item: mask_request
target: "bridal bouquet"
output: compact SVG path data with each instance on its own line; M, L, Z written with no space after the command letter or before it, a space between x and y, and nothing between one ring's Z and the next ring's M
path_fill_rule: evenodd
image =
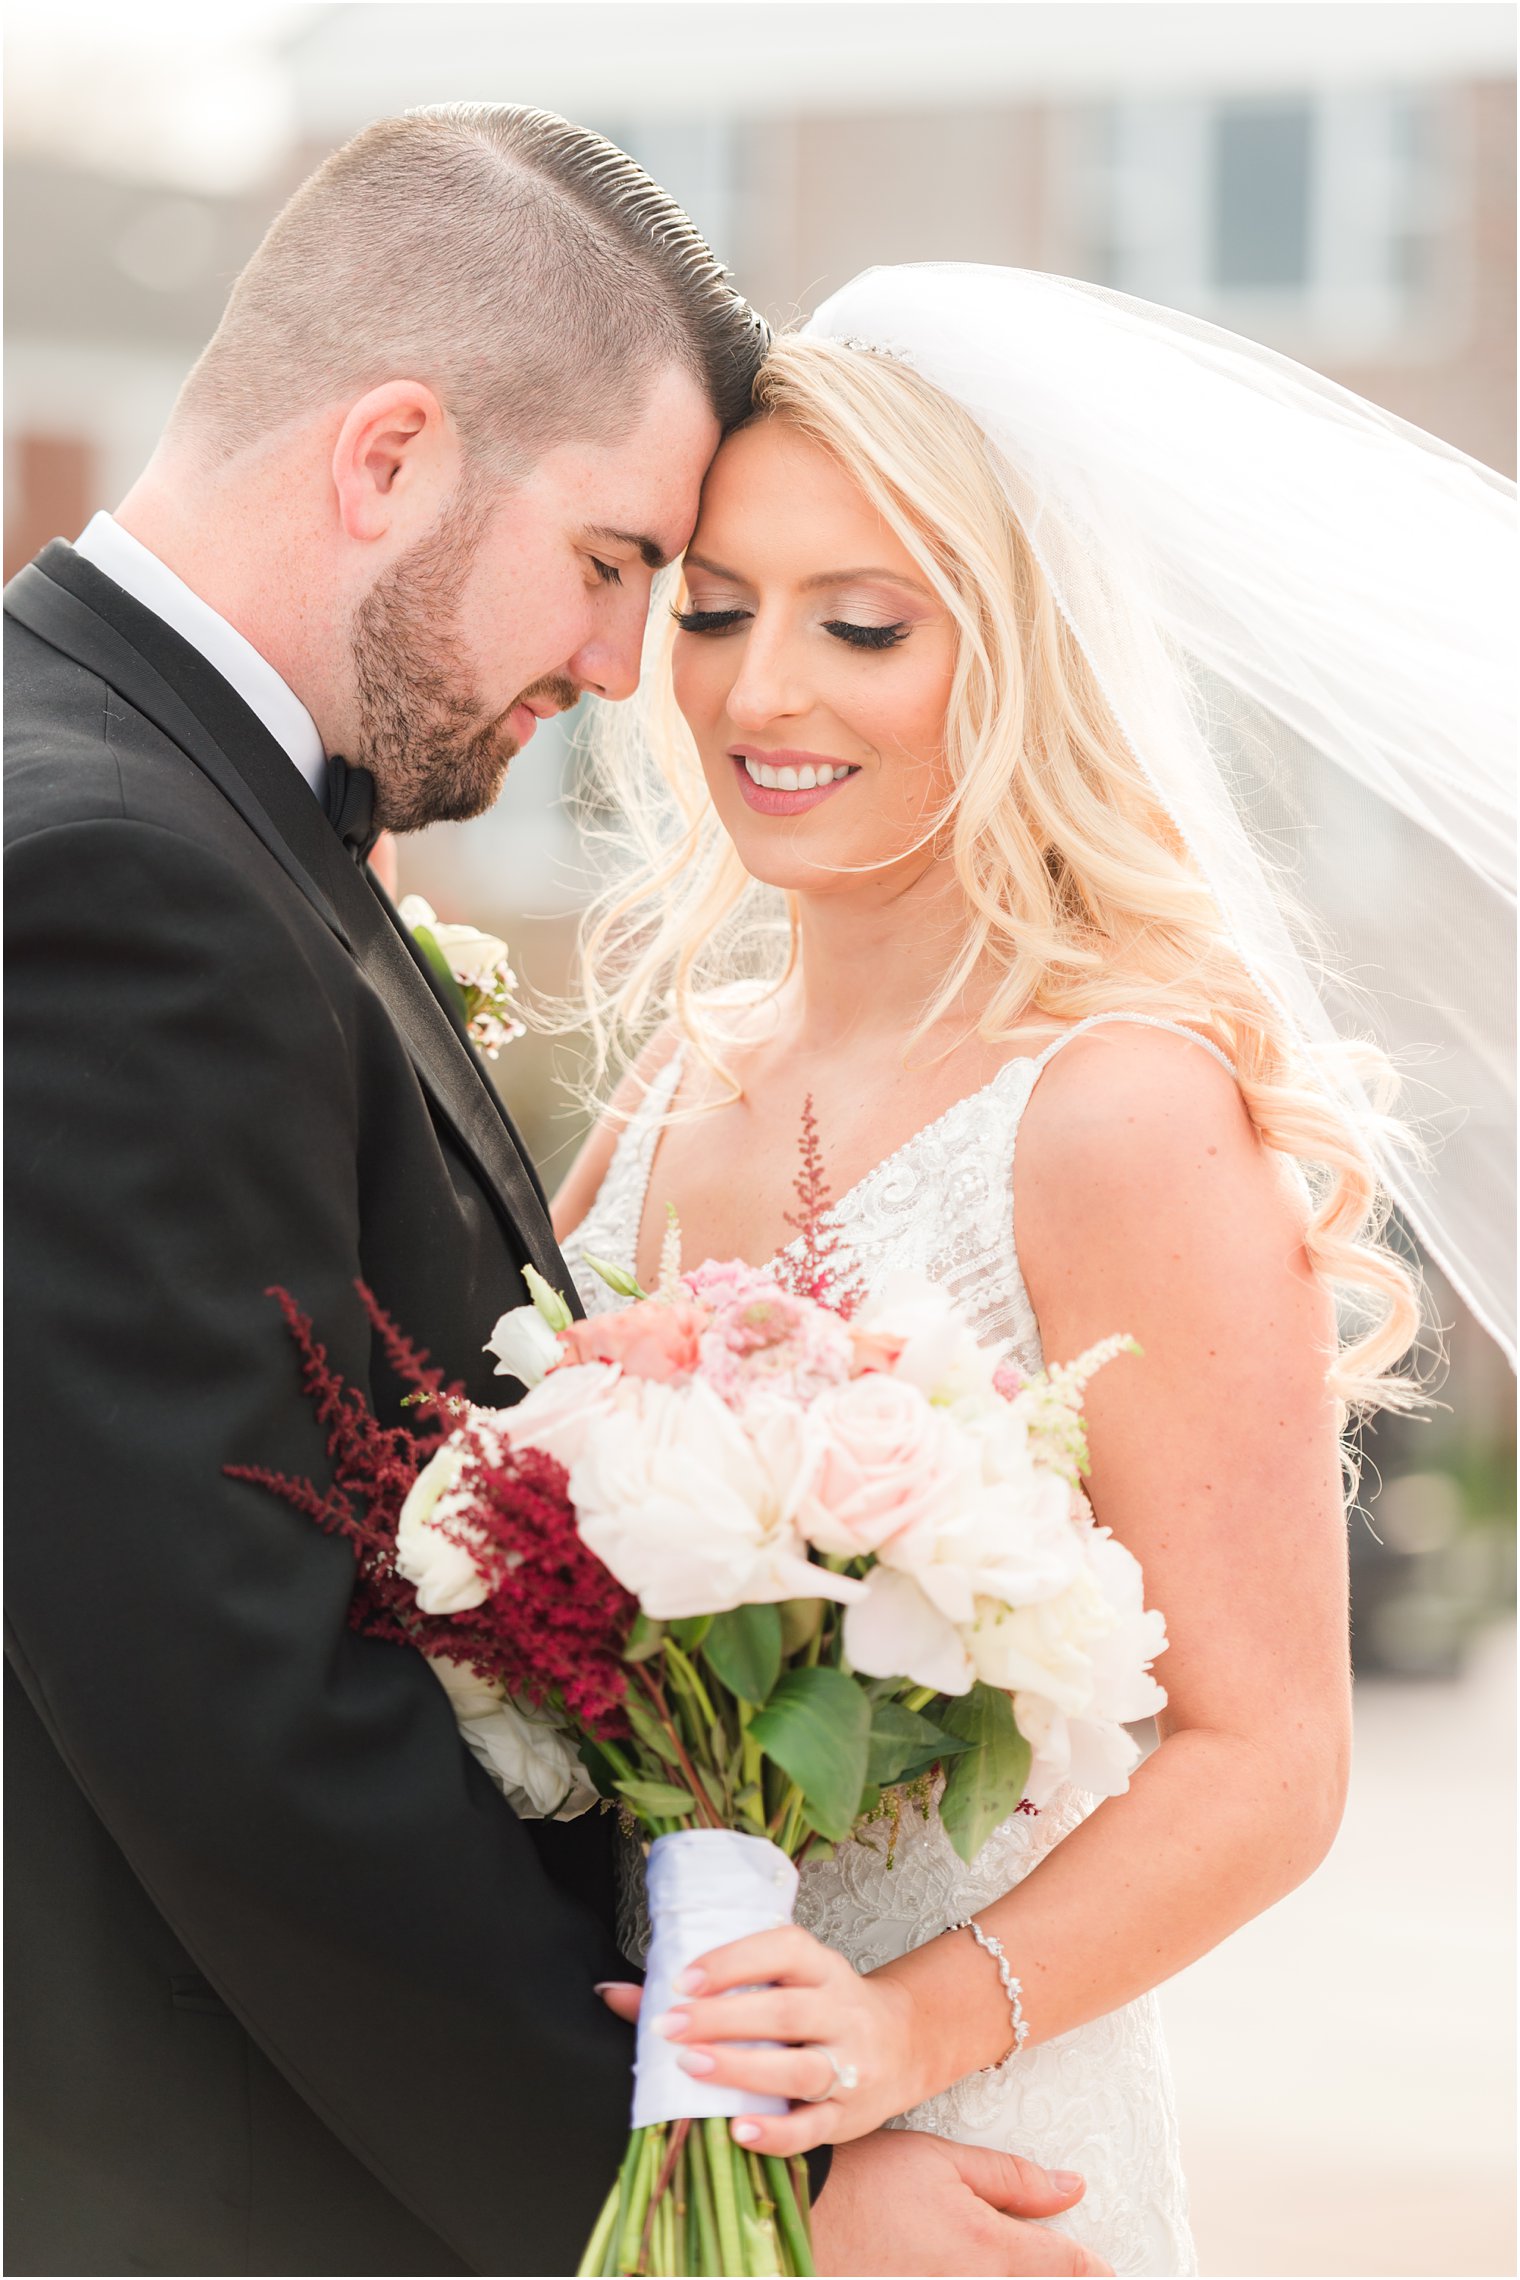
M486 1409L457 1402L380 1313L374 1318L435 1423L419 1434L381 1429L333 1374L294 1302L279 1294L338 1458L332 1490L252 1473L351 1542L359 1569L354 1625L421 1648L451 1692L466 1736L523 1809L571 1813L599 1793L646 1837L652 1933L644 2018L666 2010L676 1978L707 1949L790 1920L800 1864L846 1838L896 1787L942 1772L941 1819L968 1863L1001 1821L1071 1779L1103 1795L1123 1789L1138 1751L1123 1728L1165 1700L1147 1668L1166 1641L1134 1560L1094 1521L1082 1493L1084 1383L1130 1341L1112 1338L1074 1362L1027 1379L980 1345L940 1288L907 1276L862 1302L838 1280L810 1135L800 1258L781 1271L710 1262L682 1275L673 1234L653 1296L619 1270L590 1262L630 1304L582 1322L529 1270L536 1303L502 1317L488 1347L527 1390L513 1408ZM589 2239L582 2274L810 2273L806 2169L738 2147L725 2118L784 2103L699 2082L676 2067L673 2046L640 2031L629 2150Z

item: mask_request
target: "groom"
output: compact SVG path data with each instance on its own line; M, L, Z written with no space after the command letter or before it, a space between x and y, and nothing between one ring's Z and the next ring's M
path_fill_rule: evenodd
M341 1374L394 1423L402 1389L372 1333L356 1281L477 1400L503 1398L479 1342L534 1266L568 1292L537 1178L451 1010L364 863L376 833L483 813L537 721L590 691L617 700L634 690L652 572L683 550L715 443L744 413L764 334L678 208L602 139L540 112L461 106L380 122L334 156L289 204L246 269L143 477L71 547L56 541L7 590L10 2034L7 2270L17 2274L497 2274L571 2271L627 2129L629 2040L592 1991L622 1967L611 1942L607 1824L523 1825L475 1767L422 1660L347 1632L350 1553L225 1467L327 1476L323 1436L269 1289L293 1292ZM825 2272L1064 2272L1102 2269L1037 2225L1080 2190L1007 2157L899 2132L839 2149L817 2216Z

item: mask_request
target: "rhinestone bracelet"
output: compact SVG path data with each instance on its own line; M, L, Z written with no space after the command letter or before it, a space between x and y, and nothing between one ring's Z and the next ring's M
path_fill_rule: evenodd
M1025 2047L1030 2029L1023 2015L1021 1982L1014 1976L1001 1941L988 1933L972 1918L960 1919L948 1928L953 1931L969 1931L979 1946L994 1959L1005 1994L1009 2002L1014 2039L1005 2057L982 2071L992 2072Z

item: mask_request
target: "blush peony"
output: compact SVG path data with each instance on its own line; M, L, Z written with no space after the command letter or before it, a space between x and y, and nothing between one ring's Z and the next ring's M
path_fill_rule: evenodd
M756 1435L700 1380L679 1386L624 1379L619 1401L571 1466L570 1491L582 1540L653 1619L675 1619L810 1595L847 1599L861 1586L809 1562L792 1518L800 1437L784 1414L760 1420Z

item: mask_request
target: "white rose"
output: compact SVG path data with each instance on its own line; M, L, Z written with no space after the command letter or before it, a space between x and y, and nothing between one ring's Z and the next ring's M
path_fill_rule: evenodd
M536 1388L558 1359L560 1352L558 1336L534 1305L521 1306L501 1315L483 1349L498 1358L495 1374L513 1376L527 1388Z
M1031 1605L1011 1606L990 1598L981 1601L967 1641L979 1678L1010 1693L1034 1692L1067 1716L1086 1714L1095 1705L1092 1644L1116 1620L1089 1573L1084 1568L1066 1591Z
M1031 1759L1025 1794L1032 1806L1043 1807L1067 1781L1099 1798L1124 1793L1140 1749L1122 1724L1067 1717L1039 1695L1020 1692L1014 1696L1015 1723L1031 1745Z
M542 1379L522 1400L499 1418L502 1437L515 1447L532 1447L540 1450L570 1471L598 1429L614 1414L620 1401L632 1400L631 1381L624 1381L617 1365L601 1362L561 1366Z
M1015 1718L1033 1750L1028 1794L1040 1805L1066 1780L1099 1797L1123 1793L1140 1751L1125 1727L1155 1714L1166 1702L1166 1692L1150 1674L1149 1662L1167 1647L1162 1613L1144 1608L1142 1571L1135 1558L1092 1518L1084 1497L1079 1499L1075 1532L1083 1549L1085 1587L1104 1618L1093 1622L1085 1642L1087 1677L1085 1700L1075 1700L1052 1683L1049 1666L1037 1678L1027 1661L1023 1667L1028 1689L1014 1692Z
M868 1574L864 1598L846 1608L844 1623L844 1650L853 1668L875 1677L904 1677L945 1694L966 1694L976 1675L959 1628L945 1617L922 1592L913 1576L879 1565Z
M521 1819L575 1819L596 1801L596 1794L573 1745L549 1712L531 1710L512 1701L501 1682L482 1679L472 1670L446 1657L428 1657L429 1666L450 1698L462 1737Z
M914 1384L937 1406L979 1408L998 1399L992 1381L1000 1356L981 1347L945 1289L915 1272L906 1270L890 1276L854 1317L853 1326L862 1331L903 1339L903 1350L891 1373L894 1378Z
M618 1405L586 1439L571 1472L570 1491L582 1539L653 1619L676 1619L802 1596L855 1597L861 1586L811 1564L791 1518L801 1438L781 1410L760 1413L752 1434L700 1379L678 1385L649 1380L623 1380ZM558 1383L565 1372L556 1372L542 1391Z
M463 987L488 988L510 956L505 940L466 925L434 922L431 930L453 973Z
M919 1547L888 1544L882 1554L889 1564L907 1567L945 1616L962 1624L974 1621L980 1601L992 1599L1016 1608L1056 1598L1074 1583L1083 1571L1082 1544L1070 1520L1070 1489L1060 1477L1034 1465L1024 1452L1021 1461L990 1481L973 1479L954 1511L937 1525L929 1557L913 1556Z
M430 904L420 895L408 895L398 904L398 914L410 931L422 926L431 933L456 979L466 988L488 986L497 968L509 958L508 947L504 940L467 925L440 922Z
M429 1615L453 1614L481 1604L488 1595L488 1584L468 1547L469 1540L483 1544L485 1539L464 1520L464 1500L455 1494L470 1453L463 1436L452 1434L420 1472L402 1506L397 1529L396 1566L400 1574L416 1587L418 1609Z

